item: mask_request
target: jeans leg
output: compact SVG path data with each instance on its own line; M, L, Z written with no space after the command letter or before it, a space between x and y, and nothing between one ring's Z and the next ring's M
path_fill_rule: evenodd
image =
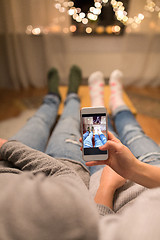
M83 141L88 137L89 133L89 131L88 131L84 133L83 136Z
M88 136L88 138L87 136L83 143L84 145L83 144L84 148L92 148L93 146L92 140L93 138L93 132L90 132Z
M114 136L118 138L118 136L114 129L112 124L111 121L109 114L108 116L108 120L107 118L108 122L108 131L110 131Z
M100 134L100 136L99 136L102 142L102 146L103 145L107 142L106 136L104 134Z
M80 149L81 143L80 145L79 139L81 135L80 134L80 103L79 98L77 94L69 94L66 100L64 109L63 113L60 118L58 123L55 128L51 136L46 149L46 153L51 156L56 158L63 159L69 159L78 161L84 164L85 166L85 162L82 158L82 153Z
M103 145L103 144L98 134L95 134L95 147L99 147Z
M33 116L33 117L28 120L26 124L16 135L11 138L13 140L17 140L23 143L28 146L40 151L44 152L45 150L49 135L50 135L50 131L52 127L55 122L57 116L57 112L60 100L57 96L50 94L49 94L44 97L44 99L43 103L37 111Z
M124 110L117 112L114 118L115 124L119 137L123 144L127 146L135 156L135 157L144 162L148 163L152 165L159 165L160 163L160 149L159 147L152 139L145 135L145 134L133 115L130 111L131 110Z

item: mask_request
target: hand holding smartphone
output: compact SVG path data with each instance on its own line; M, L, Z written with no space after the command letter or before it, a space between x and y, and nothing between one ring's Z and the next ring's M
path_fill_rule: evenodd
M81 125L82 145L82 149L83 159L86 161L90 161L105 160L108 158L108 154L107 150L105 151L100 150L99 147L103 145L107 142L107 112L105 107L88 107L86 108L82 108L80 112L81 116Z

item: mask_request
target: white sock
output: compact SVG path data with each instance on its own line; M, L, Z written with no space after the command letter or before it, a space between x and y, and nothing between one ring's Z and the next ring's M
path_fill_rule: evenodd
M91 102L91 106L93 107L102 106L106 105L104 103L104 87L105 83L103 74L101 73L103 72L98 71L93 73L89 76L88 83L90 91Z
M122 81L123 75L121 71L119 70L114 70L111 74L110 76L109 83L111 95L110 94L109 106L113 114L113 111L114 113L116 109L121 106L126 105L123 99L123 92Z
M94 128L95 130L94 134L97 135L98 134L98 130L97 127Z
M101 128L99 127L98 129L99 135L102 134Z

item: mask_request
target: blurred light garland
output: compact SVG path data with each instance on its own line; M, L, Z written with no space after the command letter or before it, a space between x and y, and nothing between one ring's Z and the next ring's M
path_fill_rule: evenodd
M151 0L147 0L146 3L145 7L144 8L145 10L151 13L155 12L156 13L157 12L159 19L160 17L160 1L159 0L155 1Z
M74 2L72 1L58 0L54 0L56 1L55 6L55 8L59 10L59 12L63 12L62 13L68 10L68 14L76 21L78 22L82 22L83 24L87 24L89 20L94 21L96 21L101 13L102 4L105 4L109 1L107 0L94 0L94 6L91 6L89 9L87 14L83 12L82 12L81 8L77 8L74 6Z
M107 0L94 0L94 6L91 6L89 9L87 14L83 12L82 11L80 7L76 8L73 1L59 0L54 0L56 1L55 6L55 8L59 10L59 12L63 12L62 13L68 10L68 14L76 21L78 22L82 22L83 24L87 24L89 20L94 21L96 21L101 13L101 11L102 7L106 5L109 1ZM118 21L122 22L125 25L133 24L132 25L136 24L136 25L140 24L143 19L144 19L144 15L140 13L132 18L130 18L127 16L128 14L124 7L123 2L114 0L111 0L110 2L111 6L112 4L113 10ZM151 0L146 0L149 1L153 1Z
M51 0L55 2L54 3L55 8L61 13L67 12L73 19L79 23L81 22L82 23L86 25L86 33L90 34L92 32L92 28L88 25L89 20L94 21L96 21L101 13L101 11L102 7L109 3L111 4L115 13L117 20L121 22L125 25L129 26L132 28L137 28L144 18L144 14L140 13L136 16L132 17L128 17L128 14L124 7L123 2L114 0L94 0L94 6L90 7L87 14L83 12L82 12L81 8L77 7L77 9L74 5L74 1L62 0ZM56 25L51 27L46 28L40 27L35 27L35 29L32 25L28 25L26 29L26 34L31 35L29 34L36 35L46 34L51 31L53 32L57 32L57 33L61 31L60 26ZM145 5L144 10L151 13L156 13L160 19L160 0L146 0L146 4ZM121 29L120 26L116 25L117 26L108 26L105 28L102 26L98 26L96 29L97 33L102 34L105 30L108 34L115 33L119 33ZM64 28L63 31L65 33L71 32L75 32L78 28L74 25L72 25L68 28Z

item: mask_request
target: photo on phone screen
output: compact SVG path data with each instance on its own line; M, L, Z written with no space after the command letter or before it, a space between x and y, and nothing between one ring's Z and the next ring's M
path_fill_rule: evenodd
M98 148L103 145L107 142L107 131L106 127L107 125L106 118L106 114L104 113L99 113L97 114L82 114L83 134L82 139L83 137L83 151L84 155L96 155L107 154L107 151L102 151Z

